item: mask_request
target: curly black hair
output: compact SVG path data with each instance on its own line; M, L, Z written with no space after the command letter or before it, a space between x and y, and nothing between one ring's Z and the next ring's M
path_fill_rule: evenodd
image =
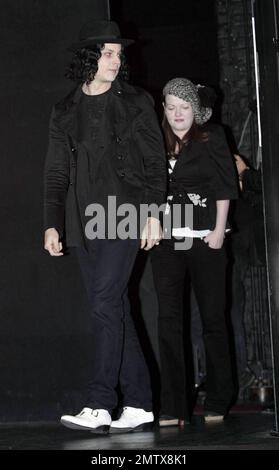
M98 69L98 61L101 56L101 52L105 45L103 44L97 44L89 48L89 47L82 48L76 51L73 57L72 61L66 70L65 77L70 79L78 83L84 83L84 81L87 85L93 80L96 73ZM129 76L129 71L124 54L122 49L121 54L121 66L118 75L118 77L124 80L128 80Z

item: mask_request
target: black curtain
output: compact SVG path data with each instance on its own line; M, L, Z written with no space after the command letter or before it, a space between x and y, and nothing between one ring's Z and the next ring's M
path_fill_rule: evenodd
M279 221L278 212L279 190L279 119L277 113L279 106L279 40L278 36L279 20L279 0L268 0L264 2L256 0L252 2L254 8L255 18L260 81L259 91L260 95L260 109L262 136L262 165L264 196L267 257L270 319L272 344L272 356L274 371L275 425L275 431L279 436L279 411L278 407L279 393L279 269Z
M107 2L103 0L2 0L0 7L1 67L0 81L1 99L1 135L2 149L0 161L0 207L1 217L0 270L1 313L0 342L0 411L1 421L8 421L32 419L48 419L59 413L57 402L67 399L67 390L74 388L84 375L83 358L86 354L83 338L87 326L86 307L79 299L84 298L79 280L73 267L74 261L72 256L64 257L57 262L43 251L42 212L42 175L48 135L48 121L52 105L64 96L74 85L64 78L64 70L71 56L66 47L77 39L80 26L90 18L107 18Z
M63 413L71 410L76 411L81 406L90 350L86 301L73 254L57 259L51 258L43 249L42 210L42 175L48 135L48 121L52 105L68 93L74 85L64 78L64 71L71 56L66 47L77 39L81 25L91 18L107 18L109 1L103 0L2 0L0 5L1 83L1 114L0 203L1 225L0 261L0 309L0 415L2 421L55 419ZM133 2L111 0L111 18L120 22L123 32L141 39L128 53L132 68L132 82L141 85L159 97L162 85L175 75L187 76L213 85L218 83L218 61L214 0L177 0L175 10L172 2L153 3L149 1Z

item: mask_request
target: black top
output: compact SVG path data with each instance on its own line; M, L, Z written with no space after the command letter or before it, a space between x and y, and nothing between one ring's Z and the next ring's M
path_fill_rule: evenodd
M79 103L78 110L78 133L81 141L84 141L90 143L94 142L98 139L99 131L102 125L104 118L104 114L109 95L111 90L108 91L99 95L89 95L82 93L81 99Z
M194 230L214 230L216 222L216 200L229 200L238 198L238 189L235 165L224 134L222 127L214 124L208 124L203 126L203 130L208 133L208 140L204 142L192 141L184 147L169 178L169 183L168 194L173 196L172 204L191 204L193 208L193 225L189 227ZM181 212L181 220L179 224L174 222L173 227L185 227L189 226L189 221L185 219L184 209Z
M77 110L78 136L80 150L79 154L78 169L83 187L83 200L84 208L81 212L81 217L82 225L84 228L88 219L85 215L85 208L91 204L102 201L107 196L106 189L103 184L101 178L103 172L102 168L107 167L102 160L104 159L102 137L104 134L108 140L107 127L107 111L111 90L99 95L88 95L83 92Z
M85 246L84 228L81 224L86 207L94 201L105 206L109 194L117 197L116 210L124 203L133 204L138 210L140 203L161 205L165 200L166 178L166 163L162 136L153 106L153 101L149 94L120 80L115 80L112 85L104 113L104 126L101 122L94 146L96 150L93 155L86 145L87 140L83 140L86 135L80 133L78 111L80 103L84 97L80 85L54 107L51 116L49 130L49 143L44 172L44 228L56 227L61 237L66 236L67 246ZM94 197L88 197L89 188L94 188ZM88 174L88 164L91 170Z

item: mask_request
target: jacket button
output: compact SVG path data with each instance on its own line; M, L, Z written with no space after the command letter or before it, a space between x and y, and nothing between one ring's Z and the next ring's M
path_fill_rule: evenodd
M124 178L125 176L125 172L122 171L120 174L121 178Z
M117 159L120 160L124 160L124 156L122 155L117 155Z
M72 186L73 184L73 182L68 183Z
M123 140L118 136L116 136L116 142L119 143Z
M76 152L76 148L74 147L72 147L71 150L73 153Z

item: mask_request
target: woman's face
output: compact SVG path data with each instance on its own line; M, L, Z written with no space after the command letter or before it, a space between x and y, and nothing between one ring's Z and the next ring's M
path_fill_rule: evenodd
M185 134L191 127L194 121L194 117L192 107L190 103L183 100L173 95L167 94L165 98L164 109L165 115L174 133L181 139Z

